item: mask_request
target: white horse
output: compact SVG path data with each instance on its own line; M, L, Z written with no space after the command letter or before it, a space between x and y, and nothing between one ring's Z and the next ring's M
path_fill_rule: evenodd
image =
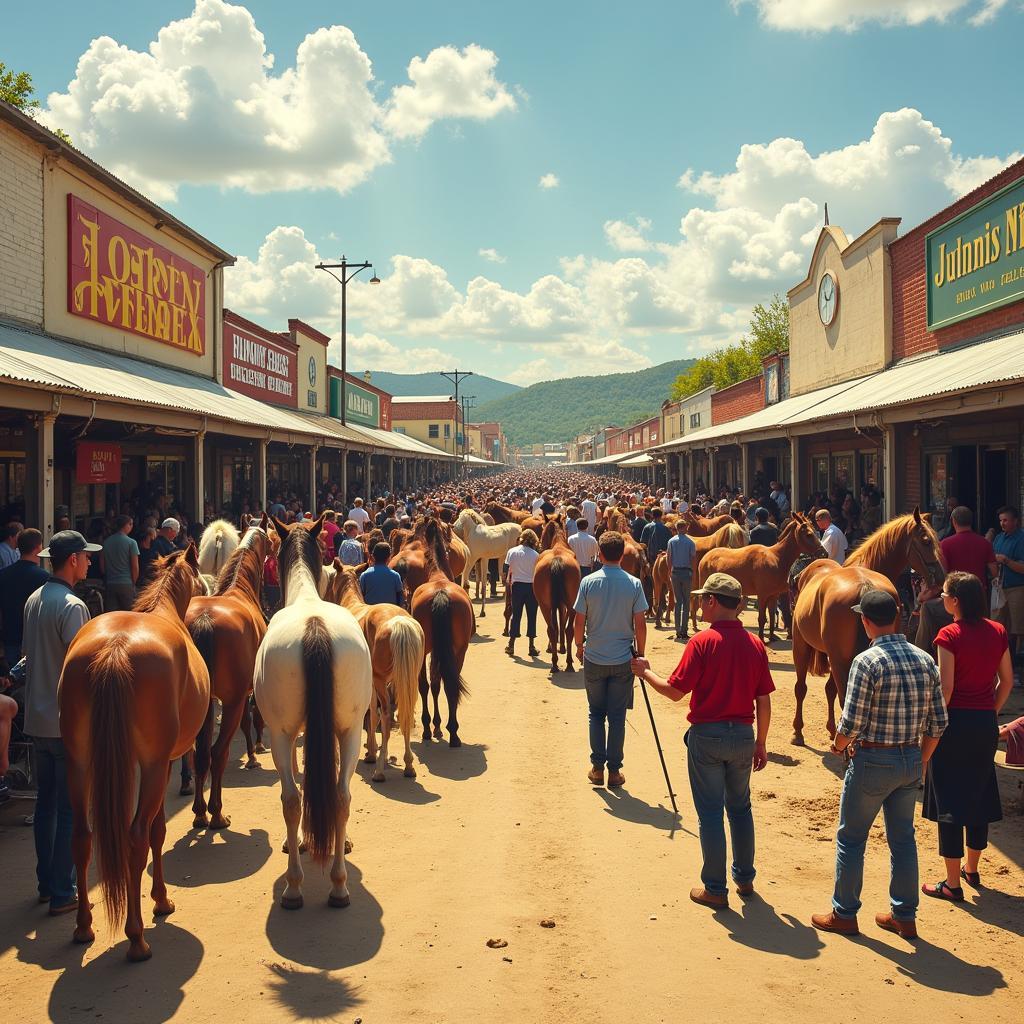
M361 729L372 696L372 670L367 643L351 612L318 596L323 560L317 539L322 528L323 515L314 524L288 527L274 518L274 527L283 540L278 558L283 606L273 617L257 654L254 676L254 697L269 731L271 750L282 784L282 804L287 833L288 870L281 904L284 909L298 909L303 903L298 829L301 816L305 845L315 861L324 864L332 854L330 907L345 907L350 902L344 853L351 801L350 781L361 750ZM295 780L295 744L305 732L302 796Z
M240 533L229 520L219 519L212 522L205 527L201 538L198 555L200 576L208 596L212 595L220 573L232 554L238 547L241 541Z
M482 516L473 509L466 508L460 513L453 526L455 532L469 548L470 554L466 561L461 580L463 588L468 590L467 584L471 569L476 565L476 596L481 599L480 618L485 617L486 582L485 577L487 560L494 558L499 559L503 564L506 553L518 543L522 528L514 522L492 526L487 525Z

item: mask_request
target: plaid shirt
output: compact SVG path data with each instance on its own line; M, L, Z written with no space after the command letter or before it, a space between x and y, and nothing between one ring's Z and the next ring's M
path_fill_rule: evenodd
M938 669L931 656L914 646L900 633L877 637L867 650L856 656L851 665L844 707L838 728L845 736L883 744L916 743L923 734L938 738L946 728L948 716L942 693Z

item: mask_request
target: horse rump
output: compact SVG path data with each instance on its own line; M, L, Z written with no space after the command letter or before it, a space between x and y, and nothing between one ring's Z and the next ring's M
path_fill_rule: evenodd
M446 697L452 710L457 710L460 697L468 696L469 690L459 671L455 655L453 623L453 607L450 595L443 589L439 589L432 598L430 607L432 640L432 663L438 668L444 686Z
M302 640L302 661L305 680L306 710L304 752L304 775L302 794L304 843L314 861L324 863L332 855L337 826L339 805L336 762L337 749L334 708L333 648L330 635L322 618L316 615L307 621Z

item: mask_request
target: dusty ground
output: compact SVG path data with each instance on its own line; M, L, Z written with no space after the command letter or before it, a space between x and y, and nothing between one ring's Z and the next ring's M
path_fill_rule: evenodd
M1020 1008L1010 991L1023 980L1020 937L1024 922L1024 817L1008 812L982 865L987 888L962 906L924 901L916 946L874 928L872 912L886 908L888 858L879 826L869 848L861 938L820 937L809 925L809 914L829 908L840 764L826 752L821 691L808 702L807 748L789 746L793 679L786 644L772 653L777 692L769 767L754 780L760 898L714 914L686 898L699 873L699 848L682 755L685 703L654 705L679 800L682 821L674 824L641 697L628 722L624 791L591 790L584 777L589 762L582 674L548 677L545 664L506 659L495 607L470 651L466 674L473 694L463 707L462 750L415 744L420 777L406 781L396 769L383 787L372 785L362 764L355 782L349 910L327 908L328 879L307 865L305 909L286 913L277 904L285 862L276 776L268 754L261 771L245 772L236 758L228 767L225 803L233 825L226 834L192 833L186 799L169 790L166 870L177 913L147 930L155 955L146 965L127 965L123 932L98 925L99 942L87 949L71 945L72 920L48 918L34 902L32 831L16 823L25 806L4 809L0 837L0 999L15 1020L135 1022L308 1019L397 1023L410 1021L657 1022L730 1015L734 1020L843 1021L881 1019L1018 1021ZM922 877L942 877L930 823L920 829ZM648 647L656 668L668 672L680 651L662 631ZM1016 778L1006 778L1003 796L1017 799ZM487 948L489 938L506 939L507 948Z

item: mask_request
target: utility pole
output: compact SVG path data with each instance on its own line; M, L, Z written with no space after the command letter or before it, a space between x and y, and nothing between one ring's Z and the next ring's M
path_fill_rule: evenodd
M471 410L475 405L476 396L463 396L462 401L462 409L463 433L462 454L466 455L468 446L468 436L466 430L467 420L466 416L467 410Z
M458 421L459 395L459 385L462 380L469 376L473 375L473 371L460 371L457 369L449 372L441 371L440 375L454 384L454 400L456 407L456 412L454 418ZM453 440L453 451L458 454L458 422L456 422L456 436Z

